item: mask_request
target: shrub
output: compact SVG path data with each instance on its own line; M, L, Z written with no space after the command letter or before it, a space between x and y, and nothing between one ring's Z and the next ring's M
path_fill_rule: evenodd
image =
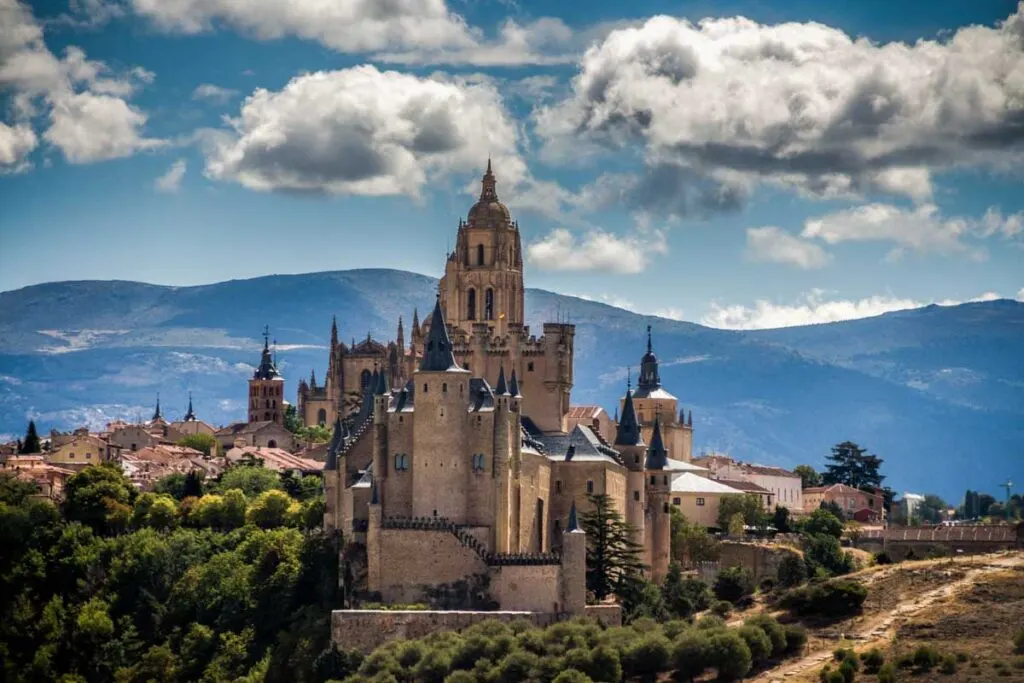
M932 646L926 645L921 645L913 653L913 664L922 671L929 671L937 665L941 658L940 654L937 649Z
M771 657L772 649L772 643L770 639L764 631L756 626L750 625L744 625L735 632L744 640L750 650L753 666L758 666L762 664Z
M908 653L898 656L895 662L896 667L902 669L908 669L914 667L914 658L913 654Z
M1024 628L1018 630L1015 634L1013 638L1014 648L1016 653L1020 654L1024 654Z
M452 658L449 650L435 647L428 649L414 667L412 671L417 681L424 683L442 683L451 670Z
M560 673L553 679L553 683L593 683L592 679L585 674L575 669L566 669Z
M888 565L893 563L891 556L886 552L881 552L874 555L874 560L875 564L880 565Z
M817 615L838 618L859 613L867 595L867 589L862 585L852 581L834 580L792 589L785 594L780 602L783 607L798 615Z
M838 672L841 676L844 683L852 683L856 676L857 668L855 664L854 665L855 659L846 659L839 665Z
M865 672L872 673L878 672L884 663L884 655L877 647L873 647L861 656L865 667Z
M790 655L797 654L803 651L808 639L807 632L803 626L795 624L789 624L784 627L786 642L785 654Z
M775 588L776 584L776 580L771 577L765 577L759 582L758 589L760 592L765 593L771 592Z
M703 674L710 664L710 645L708 637L704 632L696 629L692 629L680 635L673 645L672 656L672 663L676 671L676 678L680 680L691 680ZM616 679L602 679L611 681Z
M892 663L886 663L880 667L877 675L878 683L895 683L896 679L896 670Z
M711 635L709 639L709 659L718 672L718 679L722 681L731 681L744 677L752 667L752 657L749 647L737 633L728 631L722 631Z
M732 604L725 600L717 600L711 607L711 611L713 615L720 617L724 619L728 616L732 608Z
M725 600L734 603L745 596L750 595L754 592L753 574L747 569L739 566L733 566L720 571L716 579L713 590L718 600Z
M859 660L854 650L850 648L840 648L833 651L833 658L837 663L841 663L845 661L851 660L857 668L859 665Z
M827 666L819 673L819 680L823 683L846 683L844 676L839 670L833 670Z
M680 635L692 627L688 621L678 619L667 622L662 625L662 631L666 638L673 641Z
M776 657L780 657L786 652L787 644L787 639L785 629L773 618L766 614L762 614L748 619L744 623L760 628L767 635L770 640L772 645L771 656Z
M807 580L807 571L806 564L802 558L794 553L787 553L780 563L777 572L778 581L781 586L788 588L796 586Z
M942 657L939 667L939 672L943 674L954 674L957 670L957 661L955 655L951 654L947 654Z
M519 651L508 655L499 663L497 681L500 683L515 683L532 678L532 673L539 663L539 659L535 654Z
M625 652L622 661L623 672L626 678L638 677L644 680L654 681L661 672L668 670L671 656L669 641L659 633L650 633L632 644Z
M726 623L724 619L716 615L707 615L697 620L695 623L696 628L707 631L712 631L721 630L726 627Z
M589 661L584 671L595 681L619 681L622 677L622 667L618 651L606 645L599 645L589 651Z
M444 683L476 683L477 679L471 672L463 670L459 670L451 673L444 679Z
M955 656L956 656L956 661L960 663L968 662L968 655L962 652L958 652Z

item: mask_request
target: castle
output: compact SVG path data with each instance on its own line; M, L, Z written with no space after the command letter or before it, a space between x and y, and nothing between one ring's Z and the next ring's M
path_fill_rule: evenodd
M679 411L677 399L662 387L649 335L636 390L625 390L612 441L585 424L569 425L575 325L560 322L544 324L542 337L532 336L524 321L523 257L518 225L497 195L496 180L489 161L479 200L459 224L455 248L449 255L431 315L421 323L414 311L410 346L405 345L401 319L396 340L385 344L369 338L350 347L338 341L337 320L332 325L327 375L321 387L313 377L299 385L297 410L307 425L334 423L324 474L326 498L325 527L342 531L349 547L346 562L358 556L361 588L387 602L416 602L432 590L481 576L501 609L540 612L583 613L585 549L576 521L576 509L587 510L589 494L605 494L634 530L652 579L659 582L667 573L670 543L671 471L690 468L693 423Z

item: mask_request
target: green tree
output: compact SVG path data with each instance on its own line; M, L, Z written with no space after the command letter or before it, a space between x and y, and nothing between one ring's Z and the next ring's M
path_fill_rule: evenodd
M241 489L247 497L255 496L272 489L279 489L281 485L279 474L261 467L245 465L236 465L229 468L222 474L216 487L218 492L233 489Z
M683 633L675 642L672 653L672 660L675 667L678 680L692 681L699 676L711 665L710 656L710 643L706 632L696 629L690 629Z
M732 566L721 570L717 575L713 590L718 599L734 603L745 597L754 594L754 582L753 575L746 567Z
M717 523L720 529L727 529L734 514L741 514L746 525L754 527L764 527L767 521L767 516L764 511L760 495L747 493L740 495L725 495L720 498Z
M26 501L29 497L38 493L39 489L38 485L32 482L20 479L15 472L8 471L4 471L0 473L0 502L16 506L20 505Z
M68 479L65 489L65 502L64 509L66 518L71 521L78 521L89 526L99 533L106 534L115 533L125 526L130 516L130 508L136 496L135 490L115 463L102 463L86 468Z
M26 432L25 436L21 443L19 453L24 454L32 454L41 452L42 448L40 439L38 435L34 420L30 420Z
M745 641L735 631L721 631L710 635L708 646L709 658L713 665L718 671L718 681L731 681L740 679L748 673L752 666L752 654Z
M299 434L304 429L304 425L298 414L297 407L290 403L285 409L283 420L284 428L294 434Z
M706 528L699 524L689 522L678 508L671 506L671 555L673 560L684 566L692 566L699 562L717 560L720 554L719 544L708 532Z
M178 441L178 445L196 450L202 452L205 456L214 457L220 455L220 445L216 438L211 434L201 433L187 435Z
M745 532L745 526L743 514L739 512L735 512L728 520L727 529L728 534L733 537L742 537Z
M851 554L843 552L839 541L835 536L819 533L817 534L805 534L802 541L805 562L808 564L809 572L813 576L820 567L830 575L836 576L848 573L853 569L853 558Z
M794 473L801 477L802 481L802 489L817 487L822 486L822 476L812 467L808 465L799 465L793 469Z
M642 549L633 539L634 530L612 506L610 498L605 494L588 494L588 500L593 509L581 515L581 526L586 535L587 544L586 555L586 578L587 588L598 600L602 600L613 592L623 578L640 572L643 567L640 557Z
M802 528L803 533L812 535L817 534L823 534L831 536L837 539L842 537L844 526L843 522L828 510L819 508L811 513L804 521Z
M710 602L710 592L706 584L696 579L684 578L679 564L674 562L669 565L669 570L661 589L664 607L670 617L683 618L689 617L697 611L706 609Z
M882 488L882 481L886 478L879 473L883 460L874 455L868 454L865 449L850 441L846 441L834 446L830 455L826 457L828 461L822 480L824 485L842 484L858 489L869 491L874 491Z
M926 494L917 509L917 513L924 522L933 524L941 522L945 519L945 513L949 506L941 497L933 494Z
M776 505L772 520L772 525L778 533L786 533L790 532L790 510L786 507Z
M289 523L289 513L294 501L283 491L275 490L269 490L259 495L248 510L247 519L257 526L267 529L284 526Z

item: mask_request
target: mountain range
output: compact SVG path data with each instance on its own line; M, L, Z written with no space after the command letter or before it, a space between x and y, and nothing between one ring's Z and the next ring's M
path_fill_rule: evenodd
M773 330L729 331L639 314L591 301L530 288L526 294L527 321L539 336L541 323L561 317L577 324L574 404L599 404L612 412L624 390L628 367L635 369L645 348L645 327L651 324L663 383L693 415L695 451L721 451L744 460L791 467L804 462L820 467L833 444L850 439L883 458L887 483L899 491L934 492L956 502L967 487L995 493L1008 477L1024 484L1024 303L1002 300L901 311L859 320ZM158 393L165 415L172 419L184 414L190 391L199 416L215 425L245 418L246 381L258 361L264 325L269 325L292 400L299 379L314 371L323 380L331 319L336 314L342 338L394 339L399 314L409 323L415 305L423 317L433 303L437 279L402 271L368 269L293 275L277 275L191 287L172 287L121 281L54 282L0 293L0 433L18 436L31 416L43 431L87 424L97 427L114 418L149 419Z

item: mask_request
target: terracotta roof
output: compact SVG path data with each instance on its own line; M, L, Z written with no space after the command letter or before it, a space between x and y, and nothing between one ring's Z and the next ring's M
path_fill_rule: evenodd
M256 422L239 422L228 425L215 432L215 436L236 435L254 433L270 425L275 425L274 421L258 421Z
M772 492L752 482L741 480L734 480L718 479L721 483L744 492L771 495Z
M224 455L229 462L236 462L248 456L262 460L264 468L277 471L291 470L312 471L321 471L325 463L294 455L282 449L276 448L263 448L251 446L232 448Z
M591 419L599 417L604 410L601 406L591 405L587 405L583 406L571 406L568 414L568 418L573 419Z

